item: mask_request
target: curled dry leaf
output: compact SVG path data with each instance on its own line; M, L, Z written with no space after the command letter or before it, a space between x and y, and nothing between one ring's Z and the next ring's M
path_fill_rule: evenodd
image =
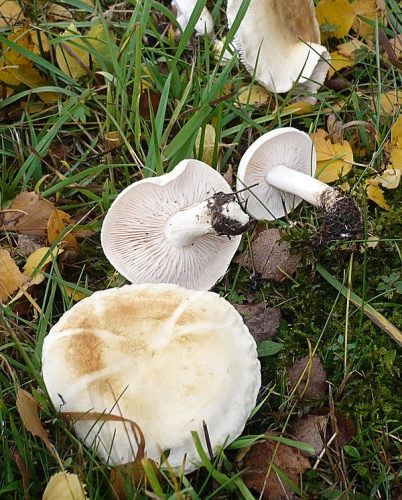
M58 458L54 447L49 438L46 430L45 430L39 417L39 405L30 393L19 387L16 401L18 412L25 428L32 434L40 438L54 457Z
M0 302L3 303L7 302L12 296L28 279L26 275L22 274L8 251L4 249L0 249Z
M307 458L297 449L271 440L266 439L258 442L252 445L247 453L238 461L237 465L238 469L248 469L243 473L242 478L247 487L257 492L260 499L269 500L295 499L299 498L296 494L298 484L302 475L310 468L310 464ZM281 478L274 470L270 464L273 464L286 477L286 481ZM289 484L289 482L293 483L293 489Z
M62 471L52 476L49 481L44 492L42 500L85 500L88 498L85 493L85 485L81 483L80 479L77 475Z
M53 204L47 200L41 198L37 193L25 191L17 196L7 210L1 214L0 229L8 231L15 231L20 233L41 236L46 236L47 230L47 226L49 218L55 208Z
M271 338L275 336L280 323L281 314L279 308L267 308L265 304L236 304L235 307L242 315L245 323L256 342L260 342Z
M290 390L295 392L300 399L309 400L325 396L328 390L327 375L320 359L317 355L311 356L313 357L307 356L294 362L293 366L289 367L286 371L286 376L290 386Z
M271 279L278 282L282 281L295 272L298 264L301 259L301 255L290 255L290 244L284 241L280 242L280 234L277 228L273 228L262 231L252 243L252 256L247 256L244 262L245 267L252 268L254 263L255 271L260 274L263 279Z

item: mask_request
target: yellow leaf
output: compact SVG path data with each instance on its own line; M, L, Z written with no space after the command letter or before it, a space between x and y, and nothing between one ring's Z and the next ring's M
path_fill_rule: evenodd
M59 254L64 251L61 249L55 248L52 250L48 247L43 247L34 251L28 258L24 266L24 271L27 276L31 276L37 271L41 270L49 263Z
M398 170L402 170L402 149L394 147L391 151L391 161L393 168Z
M74 301L79 301L83 299L87 296L84 292L77 290L74 288L70 286L66 285L64 285L64 288L67 296L71 298L73 298Z
M353 161L353 152L349 143L345 140L341 143L331 143L330 139L325 139L326 133L323 129L318 129L313 138L314 145L317 153L317 161L316 178L326 183L330 183L335 181L346 174L351 170Z
M79 477L75 474L71 474L64 471L54 474L47 485L43 495L42 500L85 500L88 498L85 493L85 485L81 484Z
M0 26L12 26L21 21L26 20L24 15L21 7L16 1L12 0L0 0Z
M402 113L397 120L396 120L391 129L391 143L392 145L397 147L402 150Z
M15 263L8 251L4 249L0 249L0 302L5 303L9 298L10 300L12 294L22 286L24 282L28 279L25 275L21 273L18 267Z
M244 105L248 104L252 106L260 106L264 104L269 100L270 96L269 92L262 86L257 84L245 86L239 89L238 101Z
M214 152L216 135L215 128L210 124L206 124L204 131L201 127L198 131L197 137L195 143L195 147L198 158L201 147L201 141L204 137L202 151L202 156L200 159L209 165L212 165L213 156Z
M88 75L93 66L97 67L97 63L95 53L103 55L107 55L109 49L106 41L106 35L102 24L98 21L89 31L85 36L80 34L73 22L61 36L60 41L56 46L56 60L61 70L72 78L76 80L83 76Z
M317 20L321 28L324 37L327 36L333 36L339 38L346 36L349 32L355 20L356 15L351 5L348 0L320 0L317 5L315 11Z
M355 51L367 46L355 38L354 38L349 41L345 43L341 44L337 46L335 51L331 52L331 66L328 73L329 79L333 76L335 72L343 68L355 65L356 56Z
M378 182L371 180L373 179L368 179L370 180L367 180L365 185L368 198L374 202L379 206L385 210L389 210L390 207L388 205L384 197L383 190L379 187Z
M58 209L55 209L50 216L48 221L47 230L47 235L49 244L51 245L56 242L60 235L70 223L70 216L66 213ZM70 231L62 238L63 247L68 248L73 248L79 251L79 245L74 235Z
M377 0L354 0L351 4L352 7L357 16L352 26L354 31L356 32L357 36L366 36L371 35L375 33L375 24L376 18L381 16L381 12L377 4ZM361 18L364 18L372 21L374 23L372 25Z
M308 113L312 111L312 106L311 102L303 101L299 101L288 105L284 108L283 107L283 111L290 111L295 115L302 115Z

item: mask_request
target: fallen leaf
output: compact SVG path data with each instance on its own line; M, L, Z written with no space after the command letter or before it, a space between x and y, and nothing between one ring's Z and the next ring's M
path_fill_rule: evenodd
M56 59L60 69L66 74L75 80L89 74L94 67L97 67L97 55L108 55L109 46L106 42L106 34L102 23L96 22L85 36L81 35L74 23L71 23L69 27L60 35L59 41L56 45Z
M351 6L357 16L352 26L352 27L358 37L363 37L375 34L376 24L377 17L381 25L382 14L378 6L377 0L353 0ZM366 19L371 22L367 22Z
M348 0L320 0L315 8L316 17L324 38L331 36L332 37L343 38L348 34L356 18L356 14Z
M47 200L41 198L37 193L25 191L17 196L5 212L1 213L0 228L2 225L2 230L11 231L15 231L20 233L41 236L46 236L48 220L54 209L54 205Z
M12 26L19 22L25 20L25 15L24 17L23 11L20 5L16 1L12 0L0 0L0 26Z
M261 232L258 236L252 243L252 258L248 255L244 262L245 267L252 269L254 264L255 271L260 274L263 279L271 279L278 282L282 281L291 275L296 271L297 266L301 259L301 255L290 255L290 244L284 241L280 242L280 231L276 228L271 228Z
M75 474L74 474L63 471L58 473L57 473L50 478L43 495L42 500L85 500L88 498L85 493L85 485L81 483L79 477Z
M46 4L46 9L45 11L47 19L52 22L57 22L61 21L68 22L72 20L73 16L72 12L62 5L55 3L51 2L51 3Z
M38 271L42 270L48 264L60 253L64 250L54 247L52 251L50 247L44 247L37 250L30 255L27 260L24 266L24 271L27 276L33 276L35 273L39 274Z
M79 301L85 298L87 295L83 292L74 288L71 286L67 285L63 285L67 296L75 301Z
M17 246L20 252L26 257L32 254L34 251L47 245L47 238L44 236L38 236L26 234L18 233Z
M198 131L197 136L195 142L195 146L197 157L198 158L209 165L212 165L214 152L215 148L216 135L215 128L211 124L207 124L204 128L200 127ZM201 150L202 151L201 158L200 156ZM201 140L202 142L202 150L201 147Z
M317 355L312 356L314 357L306 356L294 362L294 364L286 370L286 377L290 387L290 390L295 392L300 399L306 400L310 400L322 397L326 395L328 391L327 375L320 359Z
M310 464L308 460L298 449L267 439L252 445L248 451L237 465L239 469L246 469L242 476L244 482L248 488L253 490L259 495L258 498L266 500L283 500L291 498L296 498L297 487L302 475L310 468ZM289 481L293 484L293 488L289 485ZM283 474L286 479L279 477ZM278 474L274 469L278 469Z
M292 102L294 103L289 104L283 108L283 111L292 112L292 114L297 115L302 115L311 112L313 108L312 103L307 101L302 101L298 100L297 102Z
M279 327L281 315L280 313L280 309L275 307L273 308L267 307L263 302L258 304L234 304L234 307L240 312L247 327L248 327L251 334L257 343L271 338L275 336Z
M385 210L389 210L390 208L385 199L383 191L380 187L379 182L372 179L367 179L365 182L365 188L368 198L379 206Z
M49 244L51 245L57 241L61 234L66 228L70 223L70 215L65 212L58 209L55 209L51 214L48 221L47 231L48 239ZM62 243L63 248L74 248L78 253L80 248L78 243L72 231L66 233L60 243Z
M345 140L341 143L332 143L329 139L325 139L327 134L324 129L318 129L312 137L317 155L317 159L316 178L326 183L330 183L335 181L346 174L351 170L353 161L353 152L349 143Z
M256 84L245 86L240 88L238 95L238 102L243 105L262 106L266 104L270 98L270 94L263 86Z
M53 445L50 440L46 431L43 426L38 414L39 405L30 393L19 387L16 400L17 408L23 424L27 431L34 435L39 437L43 442L54 457L58 458Z
M387 92L381 93L380 100L380 112L382 116L386 116L399 114L402 106L402 92L395 89Z
M42 76L31 60L23 55L19 51L8 48L6 44L1 44L2 52L2 56L0 59L0 82L7 86L16 87L23 83L30 87L34 88L41 86L46 85L47 81ZM8 35L7 39L17 44L21 47L35 54L40 54L41 51L40 46L47 43L46 35L42 34L37 30L30 28L28 23L22 27L14 28L12 32ZM41 40L39 43L39 36Z
M393 168L388 168L380 175L374 176L373 180L383 187L387 189L395 189L399 186L401 178L401 171Z
M324 448L328 448L332 449L341 448L355 436L355 426L353 421L339 412L331 410L327 407L320 410L318 415L309 415L305 417L297 418L292 424L292 434L297 440L311 445L314 449L314 453L302 452L307 456L318 456L323 453Z
M24 492L24 500L30 500L29 490L30 482L28 470L24 459L15 446L9 452L11 458L16 464L18 468L21 475L23 488Z
M391 142L392 146L402 149L402 113L397 120L394 123L391 128Z
M12 297L13 293L19 289L28 279L26 275L22 274L8 251L4 249L0 249L0 303L6 303Z

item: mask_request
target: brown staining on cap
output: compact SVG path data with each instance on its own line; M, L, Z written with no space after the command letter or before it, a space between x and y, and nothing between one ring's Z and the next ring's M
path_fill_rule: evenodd
M67 364L71 364L72 371L76 373L79 376L90 374L102 370L107 366L104 357L104 343L101 338L97 335L95 330L86 330L72 335L66 349L66 360Z

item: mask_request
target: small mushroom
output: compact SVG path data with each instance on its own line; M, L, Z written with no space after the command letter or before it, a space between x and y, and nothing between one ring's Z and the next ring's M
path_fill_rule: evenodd
M243 189L241 195L246 203L246 210L253 218L271 220L283 217L299 204L303 199L323 211L325 218L323 225L319 232L319 237L324 244L337 239L360 238L363 230L361 213L354 200L345 196L338 190L314 178L316 163L316 152L312 141L307 134L292 127L285 127L268 132L261 136L247 149L240 162L238 170L237 187L239 191Z
M198 0L172 0L171 5L176 11L176 18L179 25L182 31L186 30L191 15L195 8ZM208 9L204 7L198 20L195 26L195 30L197 35L202 35L206 34L213 37L214 31L214 26L213 19Z
M169 173L156 177L143 179L133 184L120 193L109 209L104 221L101 234L102 247L107 258L118 271L132 283L175 283L191 289L208 290L224 275L240 243L240 234L250 226L250 218L243 210L226 180L214 169L201 161L189 159L181 162Z
M251 75L255 75L256 80L270 91L279 93L288 92L297 80L299 88L303 88L315 93L324 81L329 67L330 56L326 48L320 45L320 33L314 10L313 0L251 0L247 10L236 33L233 44L238 51L242 62ZM227 18L230 27L233 23L242 4L242 0L228 0L227 7Z
M143 284L126 286L97 292L73 306L52 328L44 341L42 357L42 375L53 405L68 418L74 420L74 430L80 440L96 452L105 463L115 465L133 462L140 447L137 425L144 436L146 456L163 467L170 466L178 473L183 463L185 473L195 470L201 461L192 438L192 430L197 432L206 451L210 448L215 455L219 448L227 445L240 435L255 404L261 381L260 369L255 342L240 315L228 301L213 292L188 290L173 284ZM161 463L161 456L165 452L168 463Z

